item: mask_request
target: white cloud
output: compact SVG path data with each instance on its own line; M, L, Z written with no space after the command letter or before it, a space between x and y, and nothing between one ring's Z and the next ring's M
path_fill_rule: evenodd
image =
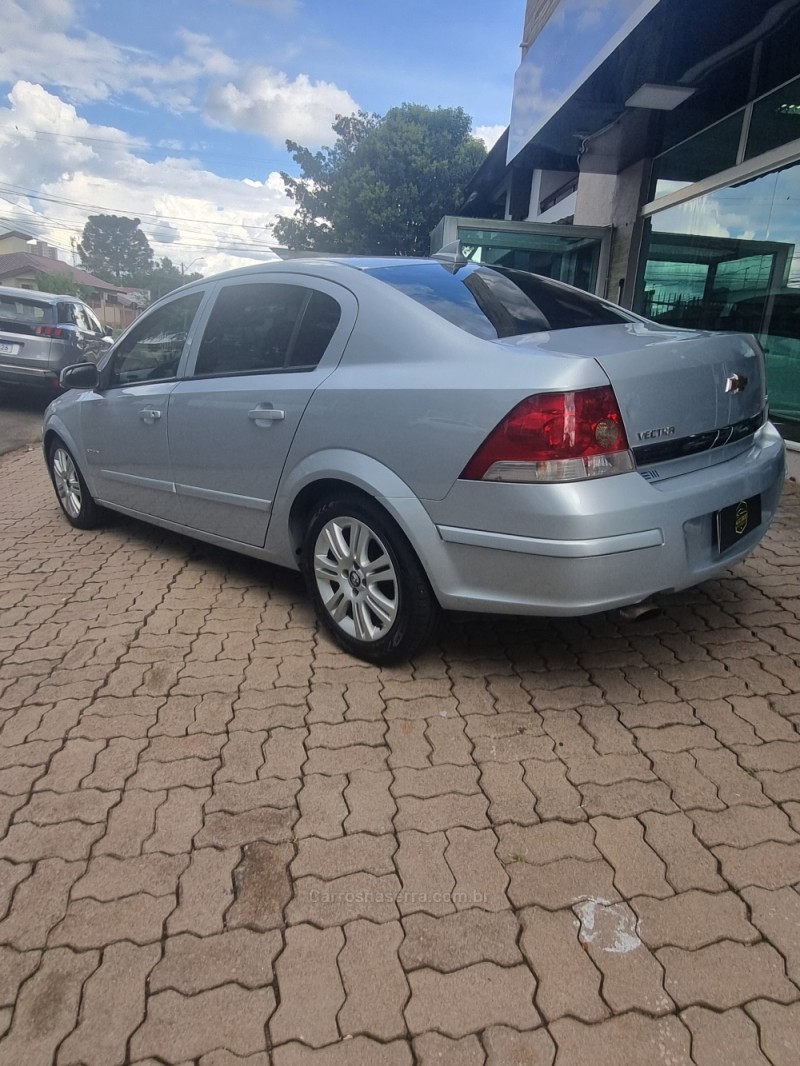
M203 118L211 124L258 134L280 145L289 137L315 146L329 140L335 114L358 111L358 105L347 91L328 81L315 82L302 72L293 80L284 72L257 65L245 67L216 46L211 36L182 29L177 32L177 49L172 56L119 46L111 40L77 26L77 7L73 0L2 0L2 42L0 46L0 83L24 81L55 88L67 99L77 104L118 99L129 93L151 108L166 108L177 114L202 110L201 100L207 98ZM290 14L297 6L294 0L250 0L278 14ZM158 43L162 49L170 43L162 38Z
M497 125L488 125L478 126L474 129L473 134L477 139L482 140L486 147L487 151L491 150L505 130L506 126L502 124Z
M36 85L17 83L9 96L10 106L0 109L0 227L25 229L59 247L67 262L72 241L79 239L88 214L113 213L139 218L157 258L168 256L175 262L188 264L200 256L207 261L203 271L210 273L270 256L271 224L291 207L277 172L240 181L219 176L191 160L170 158L152 164L137 154L137 144L116 128L91 125L78 114L76 108ZM29 130L49 131L53 136L33 135Z
M331 125L337 114L349 114L358 110L358 105L348 92L329 82L312 82L306 74L300 74L292 81L284 73L263 67L252 68L238 83L217 84L211 87L206 98L206 112L208 117L223 127L239 129L258 134L276 142L281 142L289 138L303 144L319 145L331 136Z

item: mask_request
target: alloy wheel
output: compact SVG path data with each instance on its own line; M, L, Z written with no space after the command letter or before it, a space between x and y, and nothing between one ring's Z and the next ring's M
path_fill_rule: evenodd
M349 516L337 516L324 524L317 535L314 553L314 578L323 605L333 621L343 632L360 641L373 642L384 637L397 619L399 607L399 586L394 564L383 541L364 521Z

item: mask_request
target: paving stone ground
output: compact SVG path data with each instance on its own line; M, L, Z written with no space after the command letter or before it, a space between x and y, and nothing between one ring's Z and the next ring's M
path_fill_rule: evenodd
M430 1066L651 1066L797 1066L800 1045L800 489L788 485L778 521L750 561L699 589L660 597L660 615L636 623L605 615L581 620L449 620L437 644L407 665L380 670L343 656L317 629L298 577L120 517L98 532L73 532L60 515L37 451L0 458L0 1055L0 1066Z

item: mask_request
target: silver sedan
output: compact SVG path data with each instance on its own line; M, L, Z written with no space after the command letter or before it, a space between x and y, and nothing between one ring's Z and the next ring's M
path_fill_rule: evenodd
M245 268L187 286L156 303L122 336L101 363L73 366L61 375L66 391L46 412L43 450L66 519L79 528L92 528L109 508L280 565L301 569L322 622L347 651L378 664L409 656L430 637L440 610L574 616L621 607L718 576L757 547L775 513L784 477L783 441L768 420L763 354L749 335L702 333L659 326L558 282L498 266L452 260L300 259Z

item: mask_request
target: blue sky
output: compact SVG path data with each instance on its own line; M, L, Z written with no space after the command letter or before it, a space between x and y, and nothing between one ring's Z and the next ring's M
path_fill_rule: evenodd
M312 147L331 142L333 115L358 108L381 113L402 102L462 107L472 116L474 131L490 142L508 123L525 6L524 0L410 0L393 4L376 0L55 0L0 0L0 227L24 228L56 244L66 260L88 214L103 211L137 215L156 253L186 263L202 257L206 272L267 254L270 221L288 207L277 171L294 168L284 144L287 137Z

